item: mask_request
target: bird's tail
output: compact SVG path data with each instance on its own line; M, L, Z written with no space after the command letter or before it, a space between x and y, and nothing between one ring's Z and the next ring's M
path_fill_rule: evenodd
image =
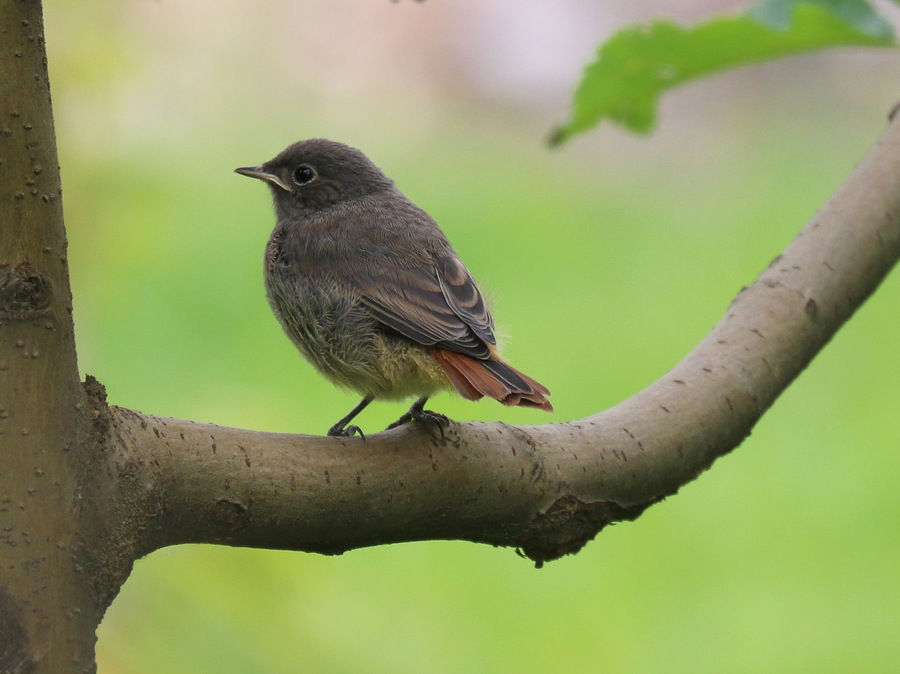
M432 354L451 382L463 397L470 400L477 400L484 396L492 398L506 405L534 407L549 411L554 411L547 397L550 393L546 387L495 357L484 360L478 359L457 352L435 347Z

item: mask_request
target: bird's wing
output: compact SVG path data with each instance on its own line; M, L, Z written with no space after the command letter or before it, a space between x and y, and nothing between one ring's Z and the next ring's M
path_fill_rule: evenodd
M370 282L362 286L362 301L377 320L388 328L418 343L437 346L482 359L490 355L489 345L497 344L493 329L493 321L480 291L470 273L455 255L449 253L435 256L432 264L412 267L398 267L388 264L379 272L368 274Z

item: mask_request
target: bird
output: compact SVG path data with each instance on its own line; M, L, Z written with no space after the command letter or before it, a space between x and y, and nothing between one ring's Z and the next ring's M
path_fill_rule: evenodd
M409 411L388 428L412 421L437 423L443 433L446 416L424 409L427 400L439 391L454 390L467 400L490 397L505 405L553 410L547 388L501 359L491 313L477 283L433 218L410 200L362 151L332 140L315 138L294 143L266 163L234 169L238 174L262 180L270 187L277 221L264 252L264 277L267 300L284 331L303 356L325 377L340 388L357 392L363 399L327 431L329 436L365 435L351 421L374 400L400 400L416 397Z

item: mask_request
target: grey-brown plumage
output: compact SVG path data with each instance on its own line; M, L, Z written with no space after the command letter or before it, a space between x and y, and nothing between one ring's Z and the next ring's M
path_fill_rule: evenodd
M497 350L493 322L478 286L432 218L414 204L361 151L326 139L301 140L261 166L235 169L238 173L264 180L271 186L277 220L265 253L265 284L269 302L284 331L305 357L331 382L364 395L361 403L330 429L329 435L347 435L360 430L347 424L374 398L399 399L416 396L417 400L405 418L442 418L423 410L424 401L436 391L454 389L472 401L487 395L507 405L523 405L552 410L545 387L501 361Z

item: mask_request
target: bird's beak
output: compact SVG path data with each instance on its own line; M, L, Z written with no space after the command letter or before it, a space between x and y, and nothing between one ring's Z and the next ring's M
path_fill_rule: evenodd
M273 185L275 185L289 192L291 191L291 188L284 183L278 176L263 169L263 166L258 166L254 167L243 167L235 169L235 173L263 180Z

